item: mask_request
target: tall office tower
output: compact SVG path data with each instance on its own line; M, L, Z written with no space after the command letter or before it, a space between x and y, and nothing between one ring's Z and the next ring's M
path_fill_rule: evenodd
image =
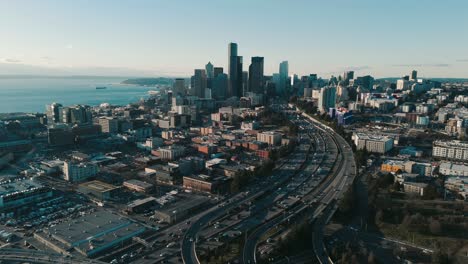
M46 105L46 113L48 124L59 123L60 121L60 111L61 113L62 104L56 103L55 102L49 105Z
M247 71L243 71L242 74L242 92L241 96L245 96L249 90L248 81L249 75Z
M205 67L206 73L208 79L212 79L214 76L214 66L210 63L212 62L208 62Z
M92 123L92 114L91 110L89 106L77 105L76 106L68 107L69 121L69 123L77 124L81 124Z
M354 85L360 85L364 87L365 89L370 90L371 90L374 83L374 79L372 76L368 75L364 76L355 78Z
M214 68L210 61L205 67L207 78L207 88L210 89L212 88L212 82L214 75Z
M214 77L215 79L217 75L218 77L218 75L223 73L223 68L221 67L214 67Z
M251 64L249 67L249 91L256 93L263 93L264 91L264 58L262 57L252 57L251 60Z
M415 70L413 70L411 74L411 80L413 81L417 81L417 71Z
M320 112L327 112L330 108L335 107L336 97L336 87L334 86L325 86L327 87L323 87L320 91L318 103L318 108Z
M183 78L176 78L174 83L173 86L173 95L176 96L178 95L181 96L185 95L186 88L185 85L185 79Z
M354 71L345 71L343 77L343 79L347 85L350 82L348 81L354 79Z
M289 80L288 72L289 70L288 61L284 61L280 63L279 68L279 85L278 90L280 94L284 94L285 93L288 86L288 78Z
M229 83L228 93L227 96L230 97L235 96L240 97L242 93L242 57L238 55L238 47L236 43L230 43L228 47L228 51L229 61L228 65Z
M226 98L226 91L227 93L229 83L228 82L228 75L224 73L221 73L223 72L215 74L213 81L211 95L213 99L218 100L222 100Z
M191 94L200 98L205 98L205 90L207 86L207 82L206 73L204 69L195 69L194 72L194 76L191 77Z

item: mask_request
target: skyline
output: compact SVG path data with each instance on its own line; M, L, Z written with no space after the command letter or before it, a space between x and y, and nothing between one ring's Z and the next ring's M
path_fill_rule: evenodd
M467 34L462 34L468 24L468 19L462 15L468 10L468 3L453 0L442 3L434 1L420 6L421 1L393 1L389 3L376 3L366 0L349 3L342 1L327 2L315 1L296 1L292 4L279 1L242 1L217 3L213 1L173 1L169 2L147 1L118 2L112 1L86 2L80 4L52 0L48 1L16 1L12 3L0 2L0 30L8 40L0 42L0 74L147 76L191 76L194 69L202 68L210 61L216 67L228 68L227 46L231 42L238 43L238 54L244 58L243 70L248 71L251 57L257 56L264 57L265 74L278 73L280 61L289 61L290 74L306 75L316 73L325 78L342 73L347 70L354 70L358 76L369 74L378 78L403 76L415 68L422 77L467 78L468 52L464 46L468 39ZM285 22L281 17L288 18Z

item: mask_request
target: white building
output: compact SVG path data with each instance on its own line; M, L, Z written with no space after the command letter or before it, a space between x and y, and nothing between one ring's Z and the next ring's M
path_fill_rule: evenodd
M73 163L69 161L65 162L64 161L63 171L64 175L64 179L67 181L74 182L78 182L83 181L91 177L95 176L98 172L99 170L97 165L93 163Z
M433 157L437 157L444 158L460 160L468 160L468 142L453 140L451 141L434 141L433 144L433 151L432 153Z
M354 145L355 143L357 149L360 150L365 149L369 152L378 153L383 154L389 151L393 148L394 139L389 137L383 136L373 135L362 133L354 133L353 135Z
M168 160L175 160L184 155L185 153L185 148L182 146L172 145L174 146L163 147L165 148L159 148L159 155L161 159Z
M409 88L410 82L407 80L403 79L399 79L398 81L397 79L397 85L396 89L399 90L407 90Z
M117 133L118 131L118 121L116 118L106 117L102 117L100 118L99 119L99 124L101 127L102 134L103 133Z
M457 164L450 162L442 162L439 167L439 173L443 175L450 176L464 176L468 177L468 165L461 164Z
M430 122L430 120L428 116L417 116L416 120L416 124L419 125L424 126L428 126Z
M277 132L268 131L266 132L258 133L257 136L257 140L263 142L267 143L270 145L275 145L273 146L281 145L282 134Z

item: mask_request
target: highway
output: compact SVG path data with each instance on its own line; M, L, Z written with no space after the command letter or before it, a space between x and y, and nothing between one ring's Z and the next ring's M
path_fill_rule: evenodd
M249 188L242 199L230 199L222 208L208 212L191 225L184 235L181 246L182 257L183 263L200 263L197 253L204 250L205 244L210 244L214 239L219 245L223 230L234 230L248 234L241 258L244 263L255 263L257 243L261 236L273 228L285 222L293 222L306 217L312 221L321 217L323 212L341 196L355 176L350 172L355 171L353 156L351 150L345 141L328 128L312 121L306 117L302 116L292 121L300 126L299 135L301 142L297 151L277 169L271 177ZM232 215L228 212L235 209L242 210ZM248 203L255 204L246 209L242 206ZM326 253L316 252L322 255Z
M245 220L253 218L256 214L264 211L274 203L278 201L278 197L283 197L286 193L276 192L284 186L290 181L292 176L299 170L307 157L310 150L310 145L306 144L301 144L295 154L284 162L282 166L275 170L274 175L249 188L245 191L243 199L231 199L223 207L206 214L202 217L189 228L185 234L181 247L183 263L200 263L197 256L196 249L196 244L202 242L200 237L204 240L208 238L207 236L200 236L203 230L207 228L209 224L226 215L230 209L233 209L243 204L250 203L254 203L254 208L250 208L248 213L249 217ZM210 235L215 235L220 232L217 232ZM241 221L237 224L242 224Z
M237 208L244 204L254 202L255 208L248 209L248 217L239 221L227 225L228 229L239 230L249 230L249 225L244 223L260 222L269 220L269 217L280 214L278 212L268 212L268 208L272 208L272 205L288 199L290 192L299 188L291 186L281 189L289 184L293 184L296 180L300 181L296 186L301 186L303 175L296 173L305 168L304 167L305 162L311 149L310 140L308 136L308 131L301 131L298 136L303 140L294 153L285 161L281 167L274 171L273 175L249 188L244 193L244 199L232 199L223 207L206 214L197 221L192 224L185 234L181 245L182 257L184 263L200 263L197 254L196 247L200 244L204 242L209 238L219 234L219 232L209 232L214 228L209 225L218 219L223 218L227 223L230 219L225 217L230 209ZM220 225L225 223L219 220ZM264 215L259 218L259 214Z
M287 220L294 219L302 219L308 216L310 221L318 223L327 222L334 212L334 207L336 200L340 198L348 185L351 183L355 175L355 167L354 160L351 149L345 141L328 128L318 123L306 116L308 119L309 127L314 126L319 134L320 132L327 138L323 141L327 143L327 154L334 156L334 160L333 165L328 172L328 176L312 191L308 193L301 199L302 205L290 210L288 219L277 218L264 224L253 231L247 239L243 249L242 259L243 263L256 263L256 251L258 240L267 232ZM324 263L329 261L322 243L316 244L323 237L319 233L320 229L315 223L314 242L314 251L319 261Z
M67 264L65 263L82 264L104 264L105 262L95 260L66 256L57 253L36 251L36 250L13 249L9 248L9 249L2 248L0 251L0 259L2 263L35 263L39 264L54 263Z

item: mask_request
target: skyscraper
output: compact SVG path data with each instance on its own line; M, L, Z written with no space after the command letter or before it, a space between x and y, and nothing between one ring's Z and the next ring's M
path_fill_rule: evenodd
M211 95L213 99L218 100L222 100L226 98L226 93L228 89L228 75L224 73L220 72L222 73L215 73L215 76L213 80L212 87Z
M349 85L349 80L350 80L354 79L354 71L345 71L343 76L343 80L347 86L348 83Z
M264 58L262 57L252 57L251 60L251 64L249 67L249 89L251 92L258 93L263 93L264 91Z
M206 88L211 89L212 87L212 83L214 75L214 68L210 61L207 65L206 63L205 69L207 77L207 81ZM207 96L209 95L205 94L206 97L209 97Z
M415 70L413 70L411 74L411 79L409 80L416 81L417 81L417 71Z
M214 66L210 63L212 62L208 62L205 67L206 73L208 79L212 79L214 76Z
M214 78L216 78L216 76L223 73L223 68L221 67L214 67Z
M284 61L280 63L279 68L279 86L277 92L279 92L279 94L285 94L286 90L288 85L287 85L289 77L288 76L289 67L288 65L288 61Z
M325 86L327 87L323 87L320 91L318 103L318 108L320 112L327 112L330 108L335 107L336 97L336 87L334 86Z
M55 102L50 105L47 105L46 108L46 112L48 124L59 123L60 121L60 113L62 106L62 104L56 103Z
M200 98L205 98L205 91L207 82L206 73L204 69L195 69L194 74L195 75L191 77L191 94Z
M229 60L228 66L229 80L228 97L236 96L238 97L242 96L242 62L243 64L242 56L238 56L238 47L236 43L230 43L228 47L228 52Z
M185 79L181 78L176 78L174 83L173 86L173 94L174 96L181 95L181 96L185 95L185 89L186 91L185 84Z
M249 90L248 82L249 74L247 71L243 71L242 74L242 90L240 96L245 96Z

